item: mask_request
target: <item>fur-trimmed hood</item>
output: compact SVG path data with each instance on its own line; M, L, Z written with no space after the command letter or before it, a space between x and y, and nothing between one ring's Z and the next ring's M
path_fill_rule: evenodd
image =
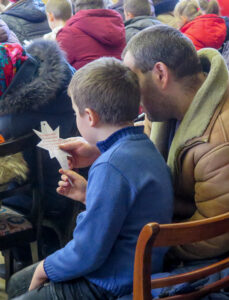
M22 65L8 88L2 96L0 100L0 114L21 113L31 111L36 111L55 100L55 99L62 90L66 88L72 75L72 71L67 63L64 55L58 46L56 42L43 40L36 40L29 45L26 50L30 58Z

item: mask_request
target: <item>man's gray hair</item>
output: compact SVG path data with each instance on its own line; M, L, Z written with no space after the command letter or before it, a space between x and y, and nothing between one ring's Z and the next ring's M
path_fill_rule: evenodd
M122 54L123 58L127 52L130 52L134 59L135 67L142 71L144 73L153 70L154 66L157 62L163 62L174 74L178 78L195 75L201 71L202 69L199 57L193 43L178 30L166 25L155 25L148 28L135 35L128 43Z
M124 0L124 9L126 13L130 13L134 15L134 17L143 16L149 16L152 14L151 9L151 5L149 1L150 0Z

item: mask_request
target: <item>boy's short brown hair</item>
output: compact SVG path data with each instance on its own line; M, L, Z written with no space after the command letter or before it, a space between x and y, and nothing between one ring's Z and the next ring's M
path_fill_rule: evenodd
M88 64L75 73L69 85L68 92L74 102L78 108L80 114L83 114L85 108L90 108L97 112L102 123L116 125L131 121L133 121L138 115L140 100L140 89L137 76L128 68L122 64L122 62L114 58L101 58Z
M45 5L46 12L50 13L54 13L53 14L56 19L66 21L71 18L72 14L72 5L71 0L48 0L46 6Z

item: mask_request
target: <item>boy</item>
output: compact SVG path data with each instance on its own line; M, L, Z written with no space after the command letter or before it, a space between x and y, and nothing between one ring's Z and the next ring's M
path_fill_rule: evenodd
M67 21L67 20L71 18L72 14L72 4L70 0L48 0L46 6L45 5L46 13L49 25L52 30L53 31L49 33L44 35L43 38L46 39L52 40L56 40L56 36L60 29L63 28Z
M149 139L143 132L143 127L133 127L133 121L138 115L140 96L139 84L136 75L126 67L119 60L112 58L103 58L90 63L75 73L69 87L69 92L77 118L77 126L83 137L92 145L96 145L101 153L91 167L87 184L76 172L62 170L62 179L59 183L58 192L76 200L85 201L85 195L82 191L86 190L86 210L78 216L77 223L72 240L62 249L49 256L37 266L36 271L34 266L13 276L9 284L9 298L22 294L18 299L95 299L115 299L132 291L133 271L135 249L139 232L145 224L153 221L163 223L171 222L173 194L169 171L163 159ZM154 252L152 258L152 272L162 272L163 257L166 249L157 248ZM29 293L23 294L29 285L33 272L34 273ZM50 284L43 285L48 279Z

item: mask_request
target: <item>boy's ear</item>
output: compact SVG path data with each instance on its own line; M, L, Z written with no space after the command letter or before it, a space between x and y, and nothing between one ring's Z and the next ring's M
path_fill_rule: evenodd
M134 15L131 13L124 10L125 16L125 20L129 20L134 18Z
M89 124L92 127L94 127L99 123L100 119L98 113L92 109L88 108L85 109L85 114L86 114L88 118Z

